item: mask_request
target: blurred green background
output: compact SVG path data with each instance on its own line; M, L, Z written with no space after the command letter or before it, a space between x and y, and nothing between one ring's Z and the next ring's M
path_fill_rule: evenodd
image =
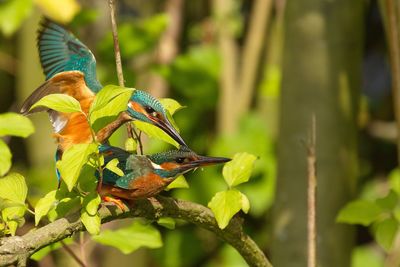
M318 255L319 266L399 266L400 236L396 231L392 249L384 250L375 242L373 227L352 226L335 222L339 210L353 198L375 199L386 196L390 189L387 177L397 166L396 145L397 132L394 120L390 67L381 6L384 1L344 0L319 1L315 0L292 1L278 0L154 0L150 1L120 0L116 2L120 46L126 86L146 90L157 97L172 97L186 107L174 116L184 139L199 154L230 157L237 152L250 152L258 157L251 181L238 187L250 198L251 208L249 214L242 214L246 231L255 240L276 266L306 266L306 143L309 135L312 114L316 114L318 195L317 199ZM45 15L67 25L70 30L91 49L97 60L97 73L102 84L117 84L117 80L108 4L106 0L59 1L33 0L2 0L0 4L0 113L11 111L18 112L21 102L44 81L36 45L36 35L41 17ZM98 245L87 238L84 248L89 266L183 266L247 266L237 252L210 233L180 221L176 230L160 228L164 247L152 250L141 249L130 255L125 255L113 248ZM56 148L47 114L31 116L37 131L26 140L11 138L6 140L13 152L13 168L25 175L29 186L29 199L32 203L57 186L53 156ZM186 175L191 187L163 193L206 205L215 193L226 188L220 167L209 167ZM78 266L62 248L46 256L40 262L30 261L31 266ZM167 149L167 145L153 140L145 140L144 150L146 154ZM112 144L123 146L126 132L123 127L112 138ZM20 234L32 227L32 218L28 218ZM125 222L105 224L104 229L117 227ZM80 246L72 244L71 248L79 252Z

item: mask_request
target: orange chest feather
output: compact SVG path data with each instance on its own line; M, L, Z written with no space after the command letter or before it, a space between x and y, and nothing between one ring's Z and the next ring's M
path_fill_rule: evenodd
M62 151L64 151L74 144L88 143L92 141L92 137L90 128L85 116L80 113L77 112L73 113L64 113L60 114L67 122L63 129L59 133L54 135L58 138L58 143ZM81 99L80 103L83 111L87 114L94 97L88 97L90 98Z

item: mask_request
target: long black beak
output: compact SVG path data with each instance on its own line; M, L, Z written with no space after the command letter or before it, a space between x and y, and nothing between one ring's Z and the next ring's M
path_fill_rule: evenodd
M202 156L198 156L198 159L195 160L187 163L188 164L184 164L184 168L191 169L195 168L209 165L213 165L223 163L229 162L232 159L221 157L212 157Z
M177 131L171 124L167 119L166 121L160 120L156 120L158 121L154 121L154 123L172 138L182 146L187 146L185 142L182 137L181 137Z

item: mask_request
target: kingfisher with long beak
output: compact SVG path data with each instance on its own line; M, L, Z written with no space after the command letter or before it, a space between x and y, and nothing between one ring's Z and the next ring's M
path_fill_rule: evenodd
M103 87L97 79L96 70L96 61L92 52L78 39L61 25L46 19L43 23L38 35L38 46L41 64L46 76L46 82L34 91L24 102L21 109L21 113L26 115L42 111L47 111L53 126L58 145L56 159L60 159L63 152L73 144L88 143L92 142L92 134L85 115L78 113L64 113L39 107L30 110L31 106L46 95L57 93L66 94L78 100L84 113L87 114L96 94ZM121 113L116 120L97 133L96 138L101 142L105 141L116 129L126 122L134 119L149 123L160 128L172 138L181 145L186 146L184 141L167 117L167 113L159 101L144 91L134 90L130 99L127 104L127 110Z
M104 166L114 158L119 160L118 167L124 174L122 177L108 169L103 169L103 183L100 194L103 196L110 195L122 199L131 200L155 196L163 190L180 175L200 167L222 163L227 163L231 158L200 156L186 147L182 147L178 150L172 150L151 155L136 155L119 148L106 145L101 145L100 150L104 155ZM112 201L118 205L118 202Z

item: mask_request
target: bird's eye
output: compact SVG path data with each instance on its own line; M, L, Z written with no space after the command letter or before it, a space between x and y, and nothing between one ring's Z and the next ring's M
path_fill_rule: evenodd
M155 111L152 107L148 106L145 106L145 111L149 114L155 112Z
M146 112L153 117L158 117L158 113L151 107L150 106L146 106L145 109Z
M181 157L180 158L176 158L175 162L176 160L176 163L183 163L185 160L185 158Z

